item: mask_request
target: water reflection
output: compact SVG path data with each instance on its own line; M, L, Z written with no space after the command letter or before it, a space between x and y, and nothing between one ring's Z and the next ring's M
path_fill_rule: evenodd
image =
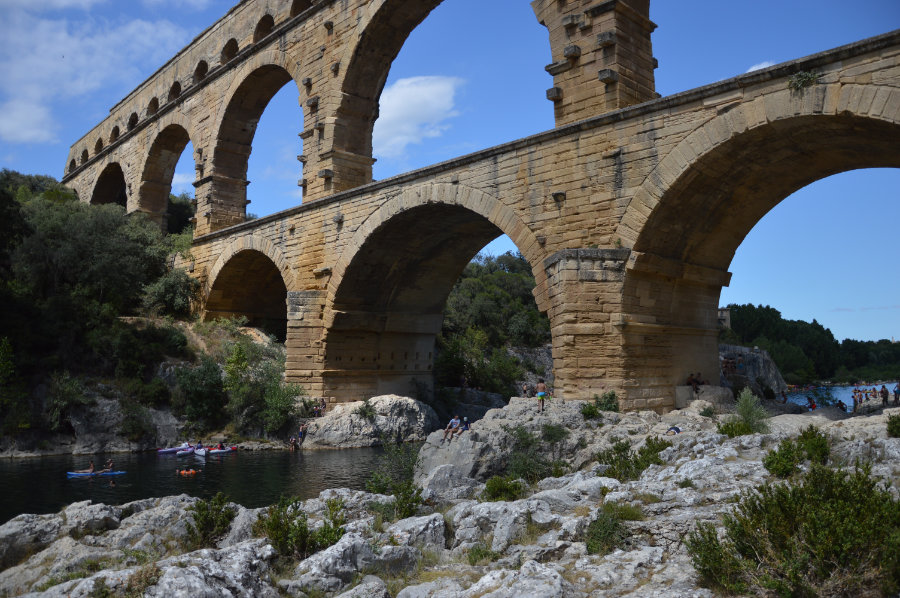
M379 448L327 451L265 451L241 452L212 456L202 459L195 457L158 456L154 453L130 454L105 454L0 460L0 478L3 490L0 494L0 524L20 513L51 513L72 502L90 500L96 503L121 504L142 498L164 496L183 493L208 499L221 490L233 501L248 507L271 505L282 494L308 498L317 496L323 489L341 487L361 490L384 452ZM128 472L122 476L67 479L65 472L86 468L91 457L96 465L111 457L115 462L115 469ZM176 475L177 468L193 468L203 470L195 476Z

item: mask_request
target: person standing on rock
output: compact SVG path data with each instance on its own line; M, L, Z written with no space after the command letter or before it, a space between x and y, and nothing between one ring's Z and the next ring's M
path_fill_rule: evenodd
M454 415L452 419L449 422L444 431L444 434L441 443L443 443L447 438L449 434L452 441L453 433L457 433L456 432L460 425L459 415Z
M900 405L900 381L898 381L893 390L894 398L894 405Z
M545 383L543 378L539 378L537 383L535 387L536 395L539 401L539 412L543 412L544 408L544 404L545 398L548 394L548 389Z
M880 392L882 400L882 404L884 408L888 406L889 392L886 386L886 385L883 384L881 389Z

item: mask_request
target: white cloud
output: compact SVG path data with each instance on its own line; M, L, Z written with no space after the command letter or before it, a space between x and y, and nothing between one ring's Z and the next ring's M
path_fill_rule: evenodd
M40 143L56 141L56 125L47 107L24 100L14 99L0 104L0 139L14 143Z
M373 151L377 157L395 158L403 156L409 145L421 143L423 139L439 137L450 127L446 120L459 115L455 108L455 93L464 81L456 77L436 76L420 76L396 80L394 84L384 89L380 99L380 115L374 126L373 137Z
M14 108L21 120L15 120L13 114L3 114L0 138L6 141L22 141L41 142L50 141L57 122L71 107L70 100L111 86L116 94L127 92L189 40L190 36L183 28L168 21L151 22L142 20L115 22L88 18L73 22L66 19L51 19L34 16L23 10L13 9L6 14L0 30L0 103ZM58 3L76 4L76 0L52 0ZM80 0L86 6L89 0Z
M771 61L765 61L760 63L755 64L748 68L746 72L750 72L767 68L774 65L775 63Z

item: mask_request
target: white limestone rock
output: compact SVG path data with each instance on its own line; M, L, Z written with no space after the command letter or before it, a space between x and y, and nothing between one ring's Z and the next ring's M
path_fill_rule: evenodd
M386 395L371 398L368 403L377 414L370 420L355 412L364 402L339 403L323 417L313 420L309 426L302 449L329 448L345 448L375 446L381 445L383 437L399 442L411 442L424 440L428 433L438 427L439 422L433 409L426 404L410 398L393 395Z

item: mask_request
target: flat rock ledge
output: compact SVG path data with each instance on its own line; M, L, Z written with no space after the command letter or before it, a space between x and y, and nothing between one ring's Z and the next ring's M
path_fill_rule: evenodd
M700 415L704 402L661 416L651 412L603 414L600 421L582 419L578 403L554 403L540 415L533 400L520 400L488 413L470 435L442 444L438 433L429 436L422 453L434 466L419 472L432 506L423 506L415 517L384 524L371 507L394 498L346 489L327 490L303 503L312 527L320 525L328 498L341 498L345 504L346 532L337 544L285 569L276 567L276 553L264 538L253 538L252 527L262 510L233 505L239 511L226 536L213 548L185 552L181 545L195 498L184 495L136 501L118 507L79 501L52 515L20 515L0 527L0 595L85 597L100 594L104 586L114 593L139 587L143 596L190 597L202 596L388 598L461 598L714 597L710 591L700 586L682 540L700 520L717 523L740 493L771 479L760 460L767 451L812 423L830 437L834 459L851 463L858 455L872 461L874 474L882 477L896 495L900 478L900 440L886 436L886 418L898 408L876 415L835 420L821 414L783 415L771 419L771 433L729 438L717 434L714 419ZM559 447L560 454L573 465L572 473L539 481L526 498L509 502L479 501L485 475L499 469L509 443L502 422L538 431L544 424L568 422L572 446ZM637 448L649 437L661 435L672 425L683 430L661 454L664 464L650 466L637 481L623 482L603 476L604 467L584 454L624 438ZM641 507L647 519L625 523L633 535L624 547L604 556L587 555L583 532L605 502L627 503ZM475 546L492 551L493 559L470 565L466 553Z

